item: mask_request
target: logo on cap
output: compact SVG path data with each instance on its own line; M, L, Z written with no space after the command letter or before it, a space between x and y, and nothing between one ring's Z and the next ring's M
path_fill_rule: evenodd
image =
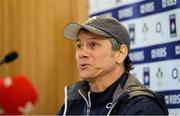
M94 16L90 18L84 23L86 24L90 23L98 18L96 17L98 16Z

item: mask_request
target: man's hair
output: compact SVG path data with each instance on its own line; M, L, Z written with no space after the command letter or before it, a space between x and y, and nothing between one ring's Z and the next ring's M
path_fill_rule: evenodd
M130 60L129 56L125 56L127 57L125 58L124 63L125 70L128 74L130 71L131 70L133 70L131 58ZM117 42L114 38L106 38L109 39L112 45L112 49L114 52L119 50L119 48L121 44L122 43ZM82 27L79 31L79 32L82 31L86 33L92 33L87 30L83 28Z
M129 56L126 56L125 61L124 59L124 64L125 70L128 74L130 71L131 70L135 69L132 67L132 62ZM121 43L117 42L114 38L108 38L112 44L112 50L114 51L118 51L120 46L121 46Z

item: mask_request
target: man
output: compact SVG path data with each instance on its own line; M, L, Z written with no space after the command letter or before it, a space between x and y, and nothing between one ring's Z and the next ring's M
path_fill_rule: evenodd
M65 103L61 109L58 113L60 115L64 114L65 115L125 115L156 114L168 114L168 109L167 111L166 105L162 98L151 91L145 88L136 78L132 76L129 72L132 68L131 61L128 56L128 53L130 46L129 34L123 25L117 20L113 18L102 16L97 16L91 18L83 24L69 23L64 29L64 34L66 38L76 40L76 55L77 65L79 72L80 78L83 79L75 84L75 85L65 88Z

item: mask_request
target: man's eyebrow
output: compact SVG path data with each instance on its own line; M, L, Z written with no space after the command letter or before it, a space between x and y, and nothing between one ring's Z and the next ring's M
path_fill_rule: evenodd
M88 38L91 39L97 39L97 37L90 37L92 38Z

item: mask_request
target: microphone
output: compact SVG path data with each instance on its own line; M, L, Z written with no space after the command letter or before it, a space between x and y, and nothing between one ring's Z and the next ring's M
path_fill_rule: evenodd
M29 80L24 76L15 76L11 77L7 77L0 80L0 115L19 115L31 113L29 112L32 111L32 110L36 102L37 102L38 96L37 92Z
M5 63L8 63L16 59L18 56L17 52L11 52L5 56L0 62L0 66L1 65Z

